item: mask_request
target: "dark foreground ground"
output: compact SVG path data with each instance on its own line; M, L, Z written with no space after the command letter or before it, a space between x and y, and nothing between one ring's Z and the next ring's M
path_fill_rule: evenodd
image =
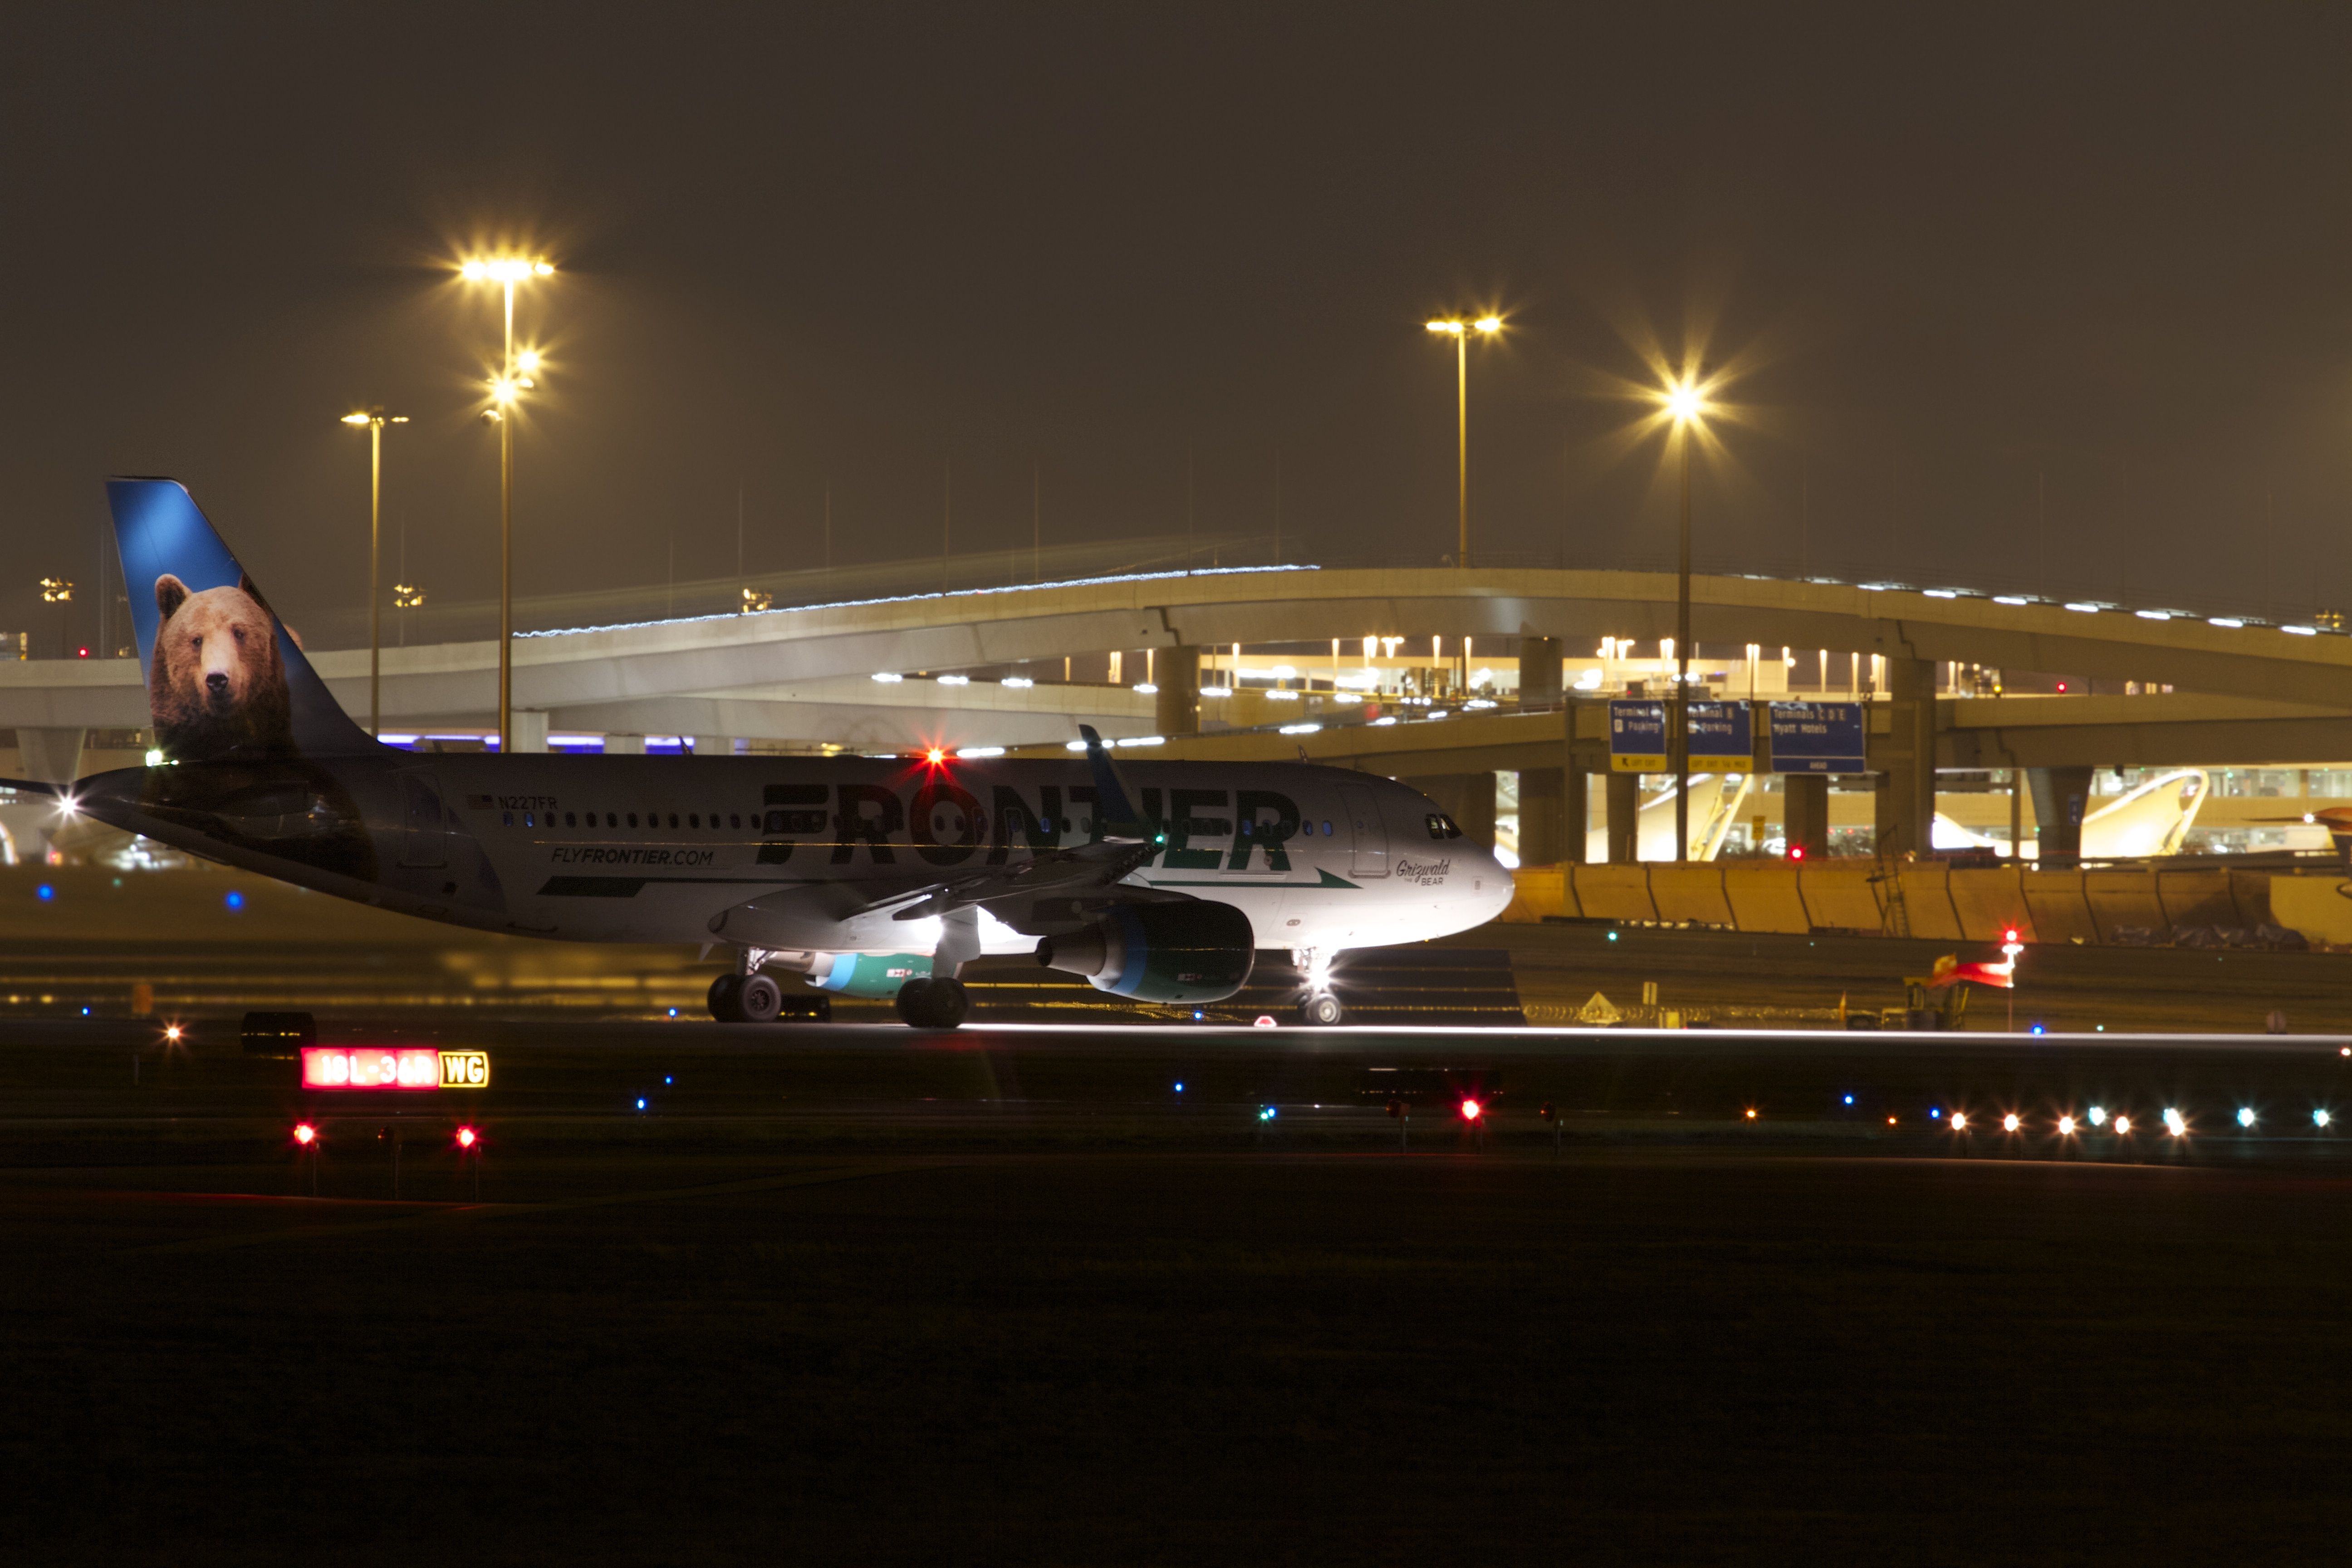
M493 1089L474 1100L304 1100L286 1063L247 1061L217 1028L130 1073L136 1026L42 1025L0 1034L0 1468L7 1501L0 1556L16 1562L1235 1562L2273 1561L2339 1559L2351 1534L2351 1142L2310 1122L2352 1079L2337 1042L2090 1041L1011 1031L929 1039L896 1030L477 1026L495 1058ZM1431 1091L1404 1152L1373 1085L1383 1068L1501 1091L1477 1138ZM2189 1140L2057 1137L2050 1121L2095 1095L2145 1118L2178 1100L2195 1115ZM2028 1117L2020 1136L1930 1131L1929 1100ZM286 1130L306 1113L326 1131L315 1201ZM448 1137L460 1119L486 1129L480 1203ZM1560 1151L1534 1109L1548 1099L1570 1113Z

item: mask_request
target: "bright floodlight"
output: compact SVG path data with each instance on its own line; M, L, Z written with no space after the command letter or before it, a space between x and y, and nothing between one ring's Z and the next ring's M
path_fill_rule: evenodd
M372 416L363 413L354 413L341 417L341 422L352 426L364 426L371 423Z
M541 357L537 351L524 350L518 356L518 368L522 374L534 374L541 368Z
M1963 1113L1956 1110L1949 1115L1948 1123L1951 1129L1957 1131L1966 1130L1968 1122L1967 1116Z
M1688 424L1699 420L1706 411L1707 405L1703 392L1695 383L1687 381L1668 388L1663 397L1664 405L1676 424Z
M1500 318L1489 315L1479 319L1474 323L1476 330L1485 333L1492 333L1499 331L1503 324Z
M2019 1131L2021 1123L2020 1116L2015 1113L2009 1113L2003 1117L2002 1125L2004 1131L2014 1132Z
M1433 333L1441 333L1460 336L1465 330L1463 322L1453 321L1432 321L1425 323L1426 330Z
M2070 1136L2074 1134L2076 1125L2074 1118L2070 1115L2063 1115L2058 1119L2057 1129L2062 1136Z
M2324 1129L2331 1124L2331 1114L2325 1109L2315 1109L2311 1115L2315 1127Z
M2115 1130L2118 1134L2128 1134L2131 1130L2132 1123L2128 1115L2117 1115L2115 1119L2114 1124Z
M2185 1119L2177 1109L2168 1108L2162 1112L2162 1121L2168 1133L2177 1137L2185 1134L2187 1128Z
M2242 1128L2252 1128L2257 1120L2255 1111L2251 1108L2241 1108L2237 1113L2237 1121Z
M2094 1127L2105 1125L2108 1115L2103 1107L2095 1105L2087 1111L2087 1119Z

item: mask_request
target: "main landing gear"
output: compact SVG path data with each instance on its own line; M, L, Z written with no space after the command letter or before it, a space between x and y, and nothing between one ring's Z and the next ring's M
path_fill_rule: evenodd
M708 1007L714 1020L726 1023L772 1023L784 1016L819 1022L831 1020L831 997L797 988L788 995L778 981L759 969L772 956L762 950L744 950L738 961L741 969L713 980L707 995Z
M1302 1023L1318 1027L1338 1025L1343 1017L1343 1007L1336 996L1327 992L1310 995L1300 1004L1298 1011Z
M775 1021L782 1010L782 988L774 979L761 973L748 975L728 974L716 978L708 994L708 1006L713 1017L720 1022L765 1023Z
M970 1011L970 997L961 981L952 978L917 977L908 980L898 992L895 1006L903 1021L913 1026L926 1028L952 1029L961 1026Z

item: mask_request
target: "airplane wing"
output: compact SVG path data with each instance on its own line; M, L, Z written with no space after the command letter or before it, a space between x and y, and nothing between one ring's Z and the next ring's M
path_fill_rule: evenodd
M1024 862L981 870L919 889L900 890L869 905L869 912L889 908L896 921L923 919L979 906L1017 930L1071 924L1118 902L1185 900L1189 896L1122 884L1124 879L1156 855L1165 837L1152 834L1133 805L1135 795L1092 725L1079 726L1096 784L1105 838L1089 844L1041 851Z

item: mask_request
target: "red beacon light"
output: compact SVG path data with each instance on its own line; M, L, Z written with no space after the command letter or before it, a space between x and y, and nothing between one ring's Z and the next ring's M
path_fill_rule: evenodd
M314 1126L307 1122L297 1123L292 1131L293 1140L299 1145L309 1147L314 1144L318 1137L318 1132Z
M1465 1121L1475 1122L1482 1116L1484 1108L1478 1100L1474 1098L1465 1098L1461 1103L1460 1111Z
M456 1142L461 1150L473 1150L478 1142L478 1134L472 1126L461 1126L456 1132Z
M1802 845L1792 845L1788 847L1787 858L1792 861L1803 861L1806 858L1806 852Z

